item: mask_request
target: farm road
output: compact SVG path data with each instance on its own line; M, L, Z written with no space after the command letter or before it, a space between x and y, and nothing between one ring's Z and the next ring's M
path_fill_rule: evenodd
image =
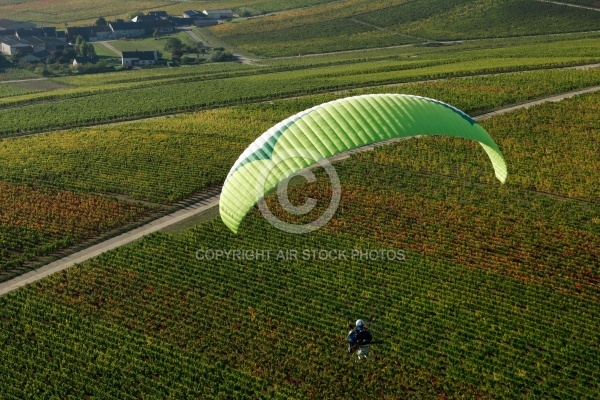
M192 39L193 40L198 43L202 43L204 47L209 48L213 47L211 46L207 43L208 42L203 41L203 39L190 29L182 29L185 33L189 35Z
M23 82L38 81L47 80L50 78L31 78L29 79L20 79L16 80L0 81L0 85L2 83L16 83Z
M218 205L220 193L220 188L212 188L194 196L195 201L184 208L112 238L87 248L0 284L0 296L33 282L65 269L76 264L84 262L105 252L140 239L145 236L185 220L210 209ZM474 120L483 120L498 115L529 107L547 102L555 102L582 94L600 91L600 85L581 90L569 92L501 109L475 117ZM344 159L349 157L353 153L371 150L379 146L400 140L398 139L391 139L393 140L365 146L332 157L332 161Z
M536 1L542 2L555 4L570 7L580 8L585 9L597 11L600 11L600 8L575 4L556 1L546 0L538 0Z
M121 51L120 51L112 45L107 41L99 41L96 43L100 43L101 44L114 53L119 56L123 55L122 54Z

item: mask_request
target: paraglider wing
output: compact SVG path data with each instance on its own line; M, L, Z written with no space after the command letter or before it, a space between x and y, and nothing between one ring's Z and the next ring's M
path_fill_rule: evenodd
M483 127L462 111L440 101L419 96L395 94L372 94L345 98L321 104L294 115L275 125L260 136L245 150L232 167L225 181L220 198L220 214L224 223L236 234L244 217L253 205L280 182L299 171L327 158L361 146L396 138L426 135L442 135L466 138L479 142L491 160L497 178L504 184L507 176L506 164L500 150Z

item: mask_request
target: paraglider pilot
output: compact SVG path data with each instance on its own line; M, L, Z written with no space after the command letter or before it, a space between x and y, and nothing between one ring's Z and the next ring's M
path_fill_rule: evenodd
M368 355L368 345L372 342L373 336L371 332L364 326L363 320L359 319L356 322L355 326L349 333L347 337L348 343L348 354L356 351L359 359Z

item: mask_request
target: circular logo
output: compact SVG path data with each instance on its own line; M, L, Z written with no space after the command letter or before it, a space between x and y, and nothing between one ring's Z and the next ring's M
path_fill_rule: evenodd
M278 202L284 211L296 216L306 215L316 207L318 201L313 198L308 198L303 205L297 206L291 203L288 196L288 186L291 179L297 176L303 177L307 182L312 183L316 182L316 177L312 170L319 166L325 170L331 183L332 191L331 199L326 211L313 221L303 224L296 224L283 221L273 214L266 203L264 197L260 198L257 203L260 211L264 218L272 225L278 229L289 233L302 234L314 231L325 225L334 215L339 205L341 197L341 187L338 175L333 166L327 159L320 160L320 154L306 150L294 150L287 151L285 155L281 156L282 151L278 151L278 159L273 161L272 165L263 171L263 179L257 180L259 193L264 193L276 186ZM309 165L309 167L287 174L295 169L295 166ZM281 177L285 178L277 182ZM274 179L276 184L271 183Z

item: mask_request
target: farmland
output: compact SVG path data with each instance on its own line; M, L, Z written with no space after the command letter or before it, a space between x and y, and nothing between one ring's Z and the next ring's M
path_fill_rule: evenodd
M246 219L238 236L234 236L217 220L178 235L157 234L1 298L3 376L10 396L95 396L129 398L143 393L153 397L249 397L256 392L271 398L338 397L340 393L397 397L465 396L504 397L560 395L565 398L592 397L599 389L598 339L598 223L600 209L596 201L583 203L569 196L568 187L578 184L576 176L547 195L517 183L479 186L473 173L458 169L466 162L479 175L492 175L480 149L434 138L392 145L336 165L345 188L341 208L326 229L307 236L287 235L273 228L255 212ZM541 126L551 115L549 145L559 149L556 167L566 162L563 129L587 123L597 126L597 114L592 111L600 96L590 95L557 104L544 105L489 120L486 127L506 123L517 135L499 134L498 141L514 163L531 148L523 118ZM199 248L300 249L403 248L406 261L333 261L305 260L237 262L224 260L202 261L194 256ZM373 350L375 357L361 365L361 378L348 379L347 372L358 368L343 352L344 324L356 315L374 315L373 328L386 342ZM419 143L434 147L428 151L443 162L426 172L414 169L410 160L428 161ZM318 182L309 187L294 186L292 196L320 197L324 187ZM542 165L546 149L536 149L529 155ZM24 375L32 377L26 386L18 384ZM594 197L598 182L587 185ZM497 230L507 222L517 229ZM567 141L577 144L582 139L574 136ZM513 170L517 177L530 171Z
M209 28L212 33L233 44L259 55L274 56L288 56L300 54L307 54L425 42L429 40L457 40L499 37L513 36L534 35L599 30L600 24L598 16L588 10L529 0L456 0L440 2L435 0L416 0L372 3L358 1L330 3L323 6L290 11L267 17L234 24L226 24Z
M74 25L135 10L232 9L249 17L194 31L253 60L248 63L213 63L175 68L157 68L20 81L39 76L16 68L0 72L0 135L0 294L0 398L162 399L166 398L269 399L410 398L595 398L600 391L600 113L600 90L479 120L507 158L508 181L500 185L482 148L471 140L443 137L419 137L357 153L333 163L341 183L341 201L332 219L323 228L306 235L287 234L271 226L254 207L234 235L222 224L216 208L7 293L11 278L125 231L192 203L204 191L217 189L242 151L262 132L290 115L334 99L370 93L404 93L440 99L474 116L532 101L600 85L600 12L533 0L396 0L383 2L308 0L209 0L202 2L166 2L127 0L118 4L79 0L64 2L0 0L1 16ZM316 181L292 180L287 194L294 205L317 199L315 210L301 217L284 212L274 192L265 199L274 214L287 222L306 222L324 210L333 189L323 169L315 169ZM347 325L358 318L364 318L378 341L366 361L346 352ZM114 42L120 50L162 46L157 39ZM217 251L245 251L245 257L215 256ZM597 5L593 0L571 0L570 4Z
M222 182L231 164L256 135L286 116L320 103L349 95L388 92L413 94L436 98L449 102L474 115L508 105L549 95L600 84L600 71L596 69L584 70L565 70L559 69L452 79L441 81L370 88L338 93L309 96L267 104L246 105L180 116L105 127L87 128L0 142L0 178L12 182L40 185L49 188L123 194L134 198L167 204L190 196L200 190ZM44 154L45 162L42 166L37 160L40 154Z
M122 52L125 51L157 51L163 54L163 58L169 58L169 53L164 51L164 47L167 39L165 36L157 38L131 39L127 40L113 41L112 46ZM181 40L185 45L185 43L193 45L194 43L190 36L183 32L180 32L174 35L169 35L169 37L175 37Z
M68 191L54 191L46 189L36 189L29 186L0 182L0 202L2 209L0 216L0 274L22 267L26 261L34 260L54 253L67 247L95 237L107 231L134 221L149 214L152 208L138 204L131 204L88 194L80 194Z
M42 25L56 25L60 24L77 25L94 22L100 15L109 19L124 18L127 13L133 11L142 11L163 10L173 15L181 15L183 11L190 9L190 2L186 2L151 0L128 0L116 2L101 2L90 0L70 0L63 2L55 2L48 0L0 0L0 14L5 18L30 21ZM257 0L252 3L239 0L224 1L218 0L208 0L201 3L197 8L205 9L226 8L237 9L242 6L252 4L251 7L262 12L268 12L313 5L326 2L322 0L271 1Z
M275 66L229 66L222 69L217 65L207 69L200 67L183 68L171 77L164 72L135 74L129 73L105 74L106 78L93 79L82 77L59 78L57 82L72 84L76 87L47 92L12 96L0 100L0 137L55 129L119 121L266 100L351 88L431 79L576 65L599 62L600 58L593 50L599 41L597 35L593 37L516 46L516 54L506 58L507 49L499 51L495 57L489 48L456 50L451 52L426 53L419 57L394 58L395 49L388 49L388 59L365 60L363 54L354 54L353 62L331 63L331 57L326 55L324 64L308 66L302 64L277 61ZM72 113L73 108L85 110L81 113ZM132 102L133 97L141 100Z

